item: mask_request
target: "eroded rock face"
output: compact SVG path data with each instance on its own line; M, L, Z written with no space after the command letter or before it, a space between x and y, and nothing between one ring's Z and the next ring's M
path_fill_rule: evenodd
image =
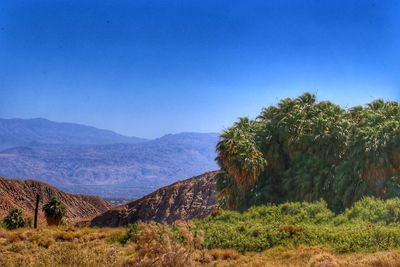
M177 182L173 184L162 188L142 198L124 205L118 206L94 218L91 223L91 226L108 227L114 227L127 225L139 221L154 221L164 223L171 223L177 220L186 220L196 218L203 218L210 214L212 210L217 207L215 176L218 172L208 172L202 175L185 180Z
M39 221L44 221L44 215L42 211L43 205L49 201L52 196L59 198L63 204L67 207L66 219L71 221L88 220L112 208L112 204L97 196L70 194L62 191L45 183L32 180L20 180L1 178L0 176L0 218L4 218L11 208L18 208L22 210L25 216L33 216L35 204L37 194L40 194Z

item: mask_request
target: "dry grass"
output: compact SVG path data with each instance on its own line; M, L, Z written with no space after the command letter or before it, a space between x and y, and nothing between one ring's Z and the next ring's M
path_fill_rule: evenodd
M85 228L63 227L51 227L36 230L30 229L20 229L13 231L6 231L0 228L0 266L120 266L125 257L129 257L130 252L128 245L124 247L118 244L111 242L112 237L117 234L124 231L124 229L97 229Z
M182 222L177 224L180 235L180 242L176 242L176 237L165 226L157 224L143 224L139 225L140 234L134 236L124 245L114 241L120 236L124 234L126 230L122 228L111 229L107 228L98 229L94 228L60 227L52 227L35 230L31 229L21 229L9 231L0 228L0 266L119 266L123 267L134 266L252 266L272 266L277 267L286 266L323 267L349 266L400 267L400 250L396 250L372 253L337 254L324 247L276 247L260 253L248 253L243 255L233 250L224 249L200 250L199 245L202 239L201 234L195 236L191 235L191 225Z
M336 254L328 249L321 247L305 247L301 246L294 248L276 247L260 253L249 253L241 256L236 261L218 261L213 264L213 266L244 266L259 267L263 266L280 267L294 266L303 267L345 267L349 266L362 267L400 267L400 250L396 250L383 252L369 253Z
M164 267L187 266L195 266L194 253L196 245L200 245L193 236L190 230L191 225L180 221L177 226L182 238L181 242L178 242L167 226L161 224L151 223L139 225L138 230L139 234L132 236L131 241L134 247L135 255L132 259L127 260L124 264L126 266L157 266Z
M205 253L211 256L211 261L217 261L236 260L240 258L240 254L236 251L231 249L213 249L208 251Z

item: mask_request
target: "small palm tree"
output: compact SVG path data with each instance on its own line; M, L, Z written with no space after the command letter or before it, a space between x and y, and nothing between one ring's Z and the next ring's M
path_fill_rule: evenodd
M5 217L3 222L5 227L10 230L19 228L27 226L28 222L23 216L23 214L21 210L16 208L14 208L10 210L9 214Z
M48 226L49 225L59 225L62 221L62 220L66 213L67 209L57 197L52 197L48 203L47 203L43 206L43 210L45 214Z

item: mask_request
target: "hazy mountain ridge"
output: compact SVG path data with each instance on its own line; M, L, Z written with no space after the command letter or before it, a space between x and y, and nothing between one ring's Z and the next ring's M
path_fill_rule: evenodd
M147 141L147 139L135 137L127 137L109 130L100 129L93 127L80 124L59 122L54 122L43 118L27 119L0 119L0 150L18 146L27 146L39 144L102 144L125 143L138 143Z
M122 185L146 188L143 193L148 193L150 188L159 187L184 178L200 174L206 171L218 169L215 160L215 146L219 136L214 133L182 133L180 134L170 134L157 139L136 143L92 144L65 144L43 143L39 142L32 137L30 145L18 146L6 149L0 152L0 175L8 177L31 178L46 182L72 192L76 192L77 185ZM21 140L25 133L18 134L18 130L14 130L17 139ZM4 133L0 131L0 140L6 140ZM102 193L108 197L119 197L112 194ZM76 142L82 142L86 139L77 139ZM0 143L0 147L4 147L6 143ZM94 190L90 193L99 193ZM49 139L54 142L54 137Z

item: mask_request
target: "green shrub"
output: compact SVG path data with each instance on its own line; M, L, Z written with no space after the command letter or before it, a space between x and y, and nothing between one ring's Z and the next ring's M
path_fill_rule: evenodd
M16 208L14 208L10 210L8 215L4 218L3 223L5 227L6 228L10 230L19 228L24 227L28 225L28 220L23 217L23 214L21 210Z
M129 224L127 228L126 232L123 233L114 238L113 242L114 241L116 241L124 245L125 244L132 238L136 236L138 234L139 230L138 224L134 223L135 224Z
M312 203L302 202L293 202L276 205L270 205L253 207L241 214L237 212L227 211L221 211L218 215L210 216L202 220L193 220L198 230L203 230L205 234L204 247L209 249L220 248L226 248L235 249L242 252L249 251L261 251L276 246L300 245L319 246L327 246L338 252L368 252L396 248L400 248L400 231L399 216L400 199L381 200L369 197L361 200L343 213L336 215L328 209L324 201Z
M366 197L361 200L355 203L354 206L346 210L343 215L350 221L355 220L359 220L372 223L383 224L392 224L400 222L400 199L396 198L385 200L380 200L373 197Z

